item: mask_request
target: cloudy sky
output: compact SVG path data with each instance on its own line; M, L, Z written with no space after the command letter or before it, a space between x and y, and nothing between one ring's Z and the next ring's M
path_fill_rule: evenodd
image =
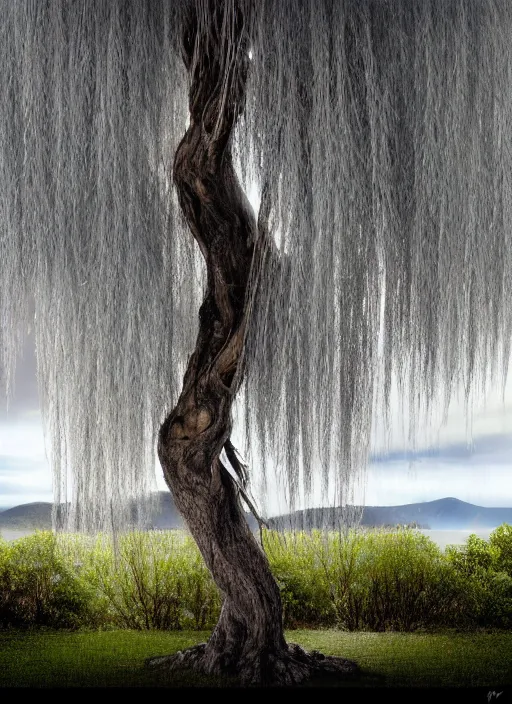
M428 501L450 496L482 506L512 506L512 381L508 382L503 399L498 388L475 405L471 431L468 435L462 403L454 402L450 408L446 425L434 424L430 434L421 433L415 452L406 452L406 431L401 429L399 420L402 416L397 403L394 415L393 432L386 437L376 421L374 453L369 467L364 499L366 505L397 505L406 503ZM15 398L7 413L3 401L0 410L0 507L4 508L34 501L52 501L51 476L45 451L38 404L34 354L29 337L17 373ZM157 467L157 481L160 488L166 488ZM472 445L468 446L468 437L472 437Z

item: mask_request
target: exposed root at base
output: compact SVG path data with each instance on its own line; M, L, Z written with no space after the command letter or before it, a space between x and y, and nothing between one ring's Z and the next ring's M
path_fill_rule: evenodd
M168 672L187 669L209 675L237 677L244 686L289 686L298 685L312 678L329 676L344 680L356 678L359 673L359 666L354 662L343 658L324 655L318 651L306 651L298 644L288 644L288 649L280 653L267 653L251 658L242 656L237 664L230 663L228 668L222 668L223 658L221 652L216 656L208 651L208 645L204 643L170 655L152 658L146 661L146 667L162 669Z

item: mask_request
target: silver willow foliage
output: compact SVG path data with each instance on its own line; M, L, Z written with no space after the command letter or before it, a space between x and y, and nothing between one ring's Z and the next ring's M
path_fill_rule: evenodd
M353 480L364 476L373 409L386 406L393 378L410 390L410 419L440 391L445 403L461 384L468 394L491 372L502 379L509 362L512 312L511 267L512 2L498 0L239 0L247 17L252 59L245 113L234 144L246 188L256 182L261 190L260 226L272 242L256 268L246 349L247 374L239 409L252 467L271 465L287 486L289 501L312 494L315 476L342 501L348 499ZM10 388L21 336L33 309L41 402L54 475L55 502L72 499L71 528L120 526L127 499L150 492L154 473L156 431L178 396L186 360L193 348L204 283L200 255L180 219L171 179L172 157L187 125L187 79L180 53L181 14L188 2L196 2L202 22L209 23L206 0L0 0L0 309L1 363ZM226 0L227 13L233 11L237 0Z

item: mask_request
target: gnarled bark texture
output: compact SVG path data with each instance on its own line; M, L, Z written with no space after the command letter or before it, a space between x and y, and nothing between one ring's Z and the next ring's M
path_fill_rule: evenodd
M248 286L257 246L256 220L235 175L230 150L230 136L243 106L248 59L245 19L236 1L204 0L208 7L209 25L202 27L199 12L191 12L184 30L183 55L190 77L190 125L175 155L174 176L182 210L204 257L207 269L207 292L199 313L200 324L196 347L190 358L179 402L161 427L158 450L166 481L214 579L224 596L220 618L209 642L171 656L150 659L149 665L170 668L193 667L204 673L238 676L244 684L295 684L310 676L318 669L352 674L356 666L344 660L306 653L299 646L286 644L283 633L280 593L265 556L246 524L235 484L218 458L224 445L230 451L231 405L240 383Z

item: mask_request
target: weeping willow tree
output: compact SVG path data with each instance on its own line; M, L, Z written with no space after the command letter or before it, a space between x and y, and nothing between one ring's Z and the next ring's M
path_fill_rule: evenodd
M207 673L237 673L243 682L295 683L320 669L351 673L351 662L308 653L284 641L279 591L263 554L248 528L240 505L248 474L233 441L233 405L238 391L237 422L253 467L261 470L263 495L273 472L284 484L290 501L334 488L338 504L346 503L355 481L365 474L373 409L387 409L393 380L408 392L410 429L439 392L446 405L458 387L468 395L486 379L503 382L509 358L512 316L511 257L512 3L501 0L0 0L0 310L1 360L5 386L10 390L24 330L30 325L35 332L40 397L54 480L55 507L70 502L65 525L73 530L120 529L128 520L132 498L151 495L156 447L166 481L224 598L220 620L208 643L155 663L195 667ZM256 216L245 195L256 183L262 202Z

